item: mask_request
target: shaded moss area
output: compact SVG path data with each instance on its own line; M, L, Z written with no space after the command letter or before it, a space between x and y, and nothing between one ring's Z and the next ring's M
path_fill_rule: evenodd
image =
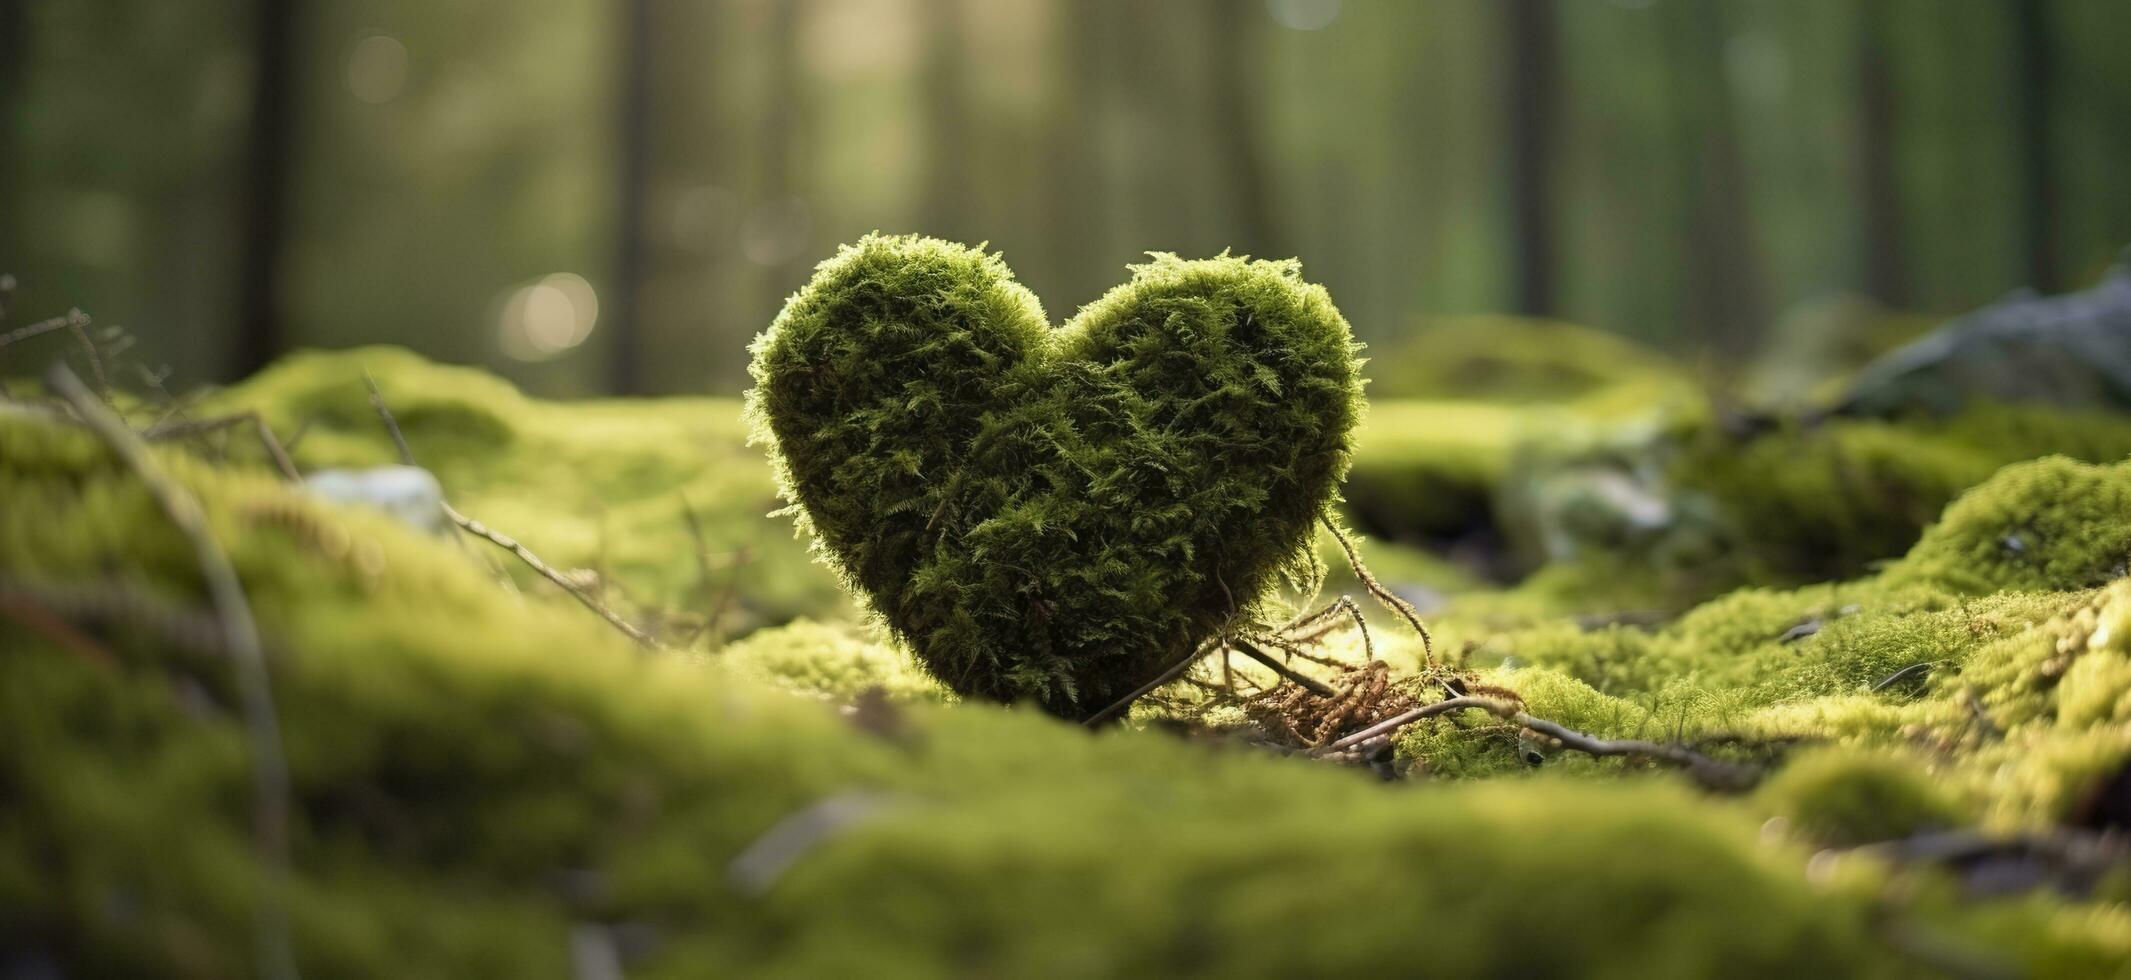
M1738 973L1899 971L1901 959L1870 927L1866 884L1811 885L1797 873L1798 852L1756 842L1751 817L1671 788L1508 787L1442 794L1395 793L1335 770L1205 749L1146 734L1093 735L1031 714L984 708L902 708L890 723L860 724L717 667L641 655L578 609L510 597L456 550L373 516L316 505L265 479L165 457L172 475L204 500L243 577L271 647L291 779L293 875L282 897L306 976L572 976L572 951L593 944L624 960L631 975L1285 975L1322 968L1391 970L1420 957L1458 972ZM0 789L15 816L0 833L0 943L77 975L233 976L249 973L256 879L246 815L247 759L225 661L211 651L189 653L136 615L73 636L21 611L45 600L15 588L4 624ZM0 571L7 581L193 607L198 599L185 549L134 479L82 432L10 418L0 422L0 473L12 505L0 521ZM1414 939L1414 920L1466 938L1447 950ZM1521 942L1533 920L1553 923L1550 944ZM1665 860L1640 853L1646 840L1665 840Z
M1206 698L1169 692L1097 734L1030 712L955 702L892 643L844 618L833 580L767 519L769 482L728 401L543 405L471 373L377 349L294 359L216 403L261 407L285 434L312 420L295 453L306 468L393 461L359 378L366 363L453 501L568 567L599 567L602 509L612 598L634 614L696 602L704 578L678 497L686 491L714 554L766 534L735 588L751 624L814 614L701 652L648 655L516 567L517 593L498 586L489 554L292 491L233 439L226 466L171 448L158 457L205 505L258 613L270 651L291 779L290 941L306 976L577 976L586 957L621 962L628 976L1726 975L1931 975L1959 968L2070 978L2131 971L2131 921L2121 880L2076 896L1966 896L1960 876L1886 864L1851 846L1946 830L2028 835L2123 826L2108 793L2131 765L2131 465L2048 458L1983 472L1872 573L1832 583L1739 588L1674 617L1577 617L1565 612L1630 592L1633 549L1550 566L1517 591L1475 595L1471 576L1431 555L1364 544L1381 577L1437 587L1436 650L1534 715L1600 737L1678 742L1770 775L1746 795L1710 796L1646 758L1595 759L1476 711L1423 720L1396 737L1396 785L1332 764L1276 756L1223 735ZM134 476L84 431L0 408L0 861L0 953L72 976L248 976L260 882L250 823L251 751L190 554ZM1424 701L1417 642L1379 629L1370 648ZM1948 446L2027 422L1951 422ZM1340 630L1319 652L1360 661L1361 638Z

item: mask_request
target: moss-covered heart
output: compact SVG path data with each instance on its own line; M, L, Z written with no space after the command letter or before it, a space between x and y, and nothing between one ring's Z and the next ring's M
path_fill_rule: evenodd
M1299 264L1224 257L1192 262L1161 254L1057 330L1000 259L964 246L928 238L869 236L823 263L754 346L751 416L789 498L821 550L931 672L962 694L1001 700L1035 699L1057 714L1084 717L1152 679L1215 633L1251 621L1281 576L1309 567L1313 520L1335 499L1361 403L1356 343L1323 288L1301 281Z

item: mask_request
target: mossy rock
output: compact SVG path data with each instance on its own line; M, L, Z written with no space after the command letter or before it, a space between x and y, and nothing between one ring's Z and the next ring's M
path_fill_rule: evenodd
M1302 281L1298 264L1226 257L1191 262L1161 254L1057 330L997 257L932 238L869 236L824 263L755 345L753 411L785 487L825 555L932 672L957 692L997 700L1033 699L1059 715L1089 715L1159 674L1220 629L1249 622L1283 574L1311 567L1309 543L1346 470L1361 405L1356 343L1323 289Z

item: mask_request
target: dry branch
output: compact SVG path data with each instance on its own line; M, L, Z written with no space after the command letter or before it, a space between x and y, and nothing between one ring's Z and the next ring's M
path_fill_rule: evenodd
M580 585L543 560L516 539L463 514L446 502L441 504L444 514L461 529L513 554L536 572L556 585L646 650L661 649L657 640L613 611ZM364 378L372 404L388 430L404 463L410 466L417 465L403 434L372 375L365 369Z

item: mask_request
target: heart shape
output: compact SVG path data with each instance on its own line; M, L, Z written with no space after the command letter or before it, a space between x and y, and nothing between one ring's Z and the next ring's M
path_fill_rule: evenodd
M1190 262L1162 253L1056 330L999 257L934 238L872 235L827 259L754 345L749 415L814 546L933 674L961 694L1004 701L1035 699L1054 714L1084 718L1154 678L1215 633L1255 621L1280 577L1308 575L1313 520L1334 501L1362 401L1357 343L1323 288L1302 281L1298 264L1226 256Z

